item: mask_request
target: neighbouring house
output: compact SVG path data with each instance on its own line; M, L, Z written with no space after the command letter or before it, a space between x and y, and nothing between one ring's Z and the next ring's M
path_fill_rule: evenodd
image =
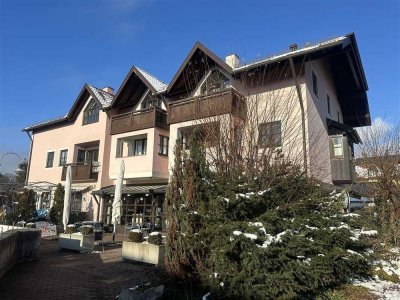
M100 219L101 201L91 192L112 184L108 174L110 137L108 128L110 120L104 110L111 104L113 97L113 89L108 87L101 89L85 84L68 113L63 117L40 123L24 128L31 138L31 145L28 171L27 176L27 185L36 192L37 200L36 205L38 209L52 207L55 188L58 183L65 184L66 169L68 165L72 165L72 192L71 215L86 211L88 219Z
M229 55L223 60L199 42L195 44L169 84L165 84L154 76L136 66L132 67L115 96L111 93L86 85L68 114L63 118L28 127L23 130L33 133L28 178L29 186L37 186L39 203L42 207L57 183L62 182L66 164L72 163L77 174L89 178L75 178L74 188L82 201L81 210L92 211L91 218L111 223L112 203L119 164L122 159L125 165L124 185L122 191L122 211L121 224L140 223L150 223L161 228L166 226L164 218L165 205L164 197L174 159L173 151L176 141L186 145L190 133L195 129L211 122L218 131L224 122L234 126L238 131L248 124L246 120L249 111L261 121L257 130L260 147L277 149L286 156L298 161L309 174L330 185L347 185L355 182L354 155L354 145L362 141L354 128L371 125L367 94L368 88L355 37L353 33L301 48L292 44L287 52L250 63L242 63L236 54ZM86 112L95 104L98 111L98 122L85 123ZM95 160L91 153L91 149L99 149Z

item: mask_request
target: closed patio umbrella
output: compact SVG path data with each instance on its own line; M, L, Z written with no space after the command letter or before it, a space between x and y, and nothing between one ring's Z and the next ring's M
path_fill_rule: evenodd
M65 231L68 224L70 209L71 191L72 171L70 164L67 168L66 177L65 189L64 198L64 204L63 215L62 220L64 225L64 229Z
M116 182L115 188L114 197L112 208L112 223L114 224L114 228L113 241L114 241L116 230L116 225L118 222L121 215L121 208L122 204L121 202L122 188L125 168L123 159L122 161L121 159L118 172L118 176Z

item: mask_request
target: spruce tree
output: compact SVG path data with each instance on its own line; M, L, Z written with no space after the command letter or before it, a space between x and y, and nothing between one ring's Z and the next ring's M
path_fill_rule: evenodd
M199 259L200 253L196 246L196 236L202 225L203 214L207 210L208 189L210 182L208 170L206 164L204 148L200 146L200 132L194 131L189 140L189 147L188 151L183 149L181 143L177 142L174 150L175 156L175 163L166 197L168 207L167 214L167 218L169 227L167 237L166 246L166 265L167 269L172 276L184 279L196 280L197 276L196 269L196 263Z
M50 211L50 218L51 222L58 225L62 224L62 217L64 205L64 190L63 186L59 183L56 188L54 195L54 202L53 206Z

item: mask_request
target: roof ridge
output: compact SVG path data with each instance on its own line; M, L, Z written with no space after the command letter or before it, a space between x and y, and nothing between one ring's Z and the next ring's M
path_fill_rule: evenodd
M307 50L312 49L342 40L347 38L352 34L350 33L342 35L336 36L335 36L331 38L321 40L317 42L307 42L301 47L293 51L291 50L286 50L269 55L267 55L262 58L255 59L250 61L246 63L241 63L238 67L234 68L234 71L264 62L282 57L289 54L293 54L300 53Z

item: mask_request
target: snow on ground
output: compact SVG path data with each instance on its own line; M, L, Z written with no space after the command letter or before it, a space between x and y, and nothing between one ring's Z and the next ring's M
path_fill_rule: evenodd
M374 294L381 298L381 299L396 300L400 299L400 285L389 281L381 280L376 277L372 279L367 281L355 281L353 285L362 286L369 289Z

